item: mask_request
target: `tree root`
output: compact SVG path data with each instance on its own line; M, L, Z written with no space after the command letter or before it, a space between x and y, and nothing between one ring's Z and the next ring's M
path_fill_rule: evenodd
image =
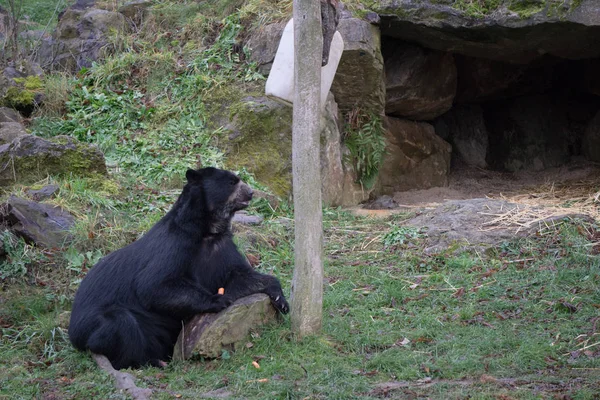
M153 392L152 389L144 388L140 388L135 385L135 379L131 374L115 370L109 360L105 356L97 354L92 354L92 356L100 368L110 374L114 378L117 389L122 389L129 393L134 400L149 400Z

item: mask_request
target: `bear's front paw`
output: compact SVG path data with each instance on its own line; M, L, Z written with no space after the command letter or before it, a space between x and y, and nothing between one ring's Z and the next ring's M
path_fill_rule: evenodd
M223 295L218 294L211 297L212 301L211 307L206 311L214 313L219 312L223 310L232 304L232 299L230 297Z
M274 296L270 296L272 304L279 312L283 314L287 314L289 311L289 305L285 298L283 294L279 294Z

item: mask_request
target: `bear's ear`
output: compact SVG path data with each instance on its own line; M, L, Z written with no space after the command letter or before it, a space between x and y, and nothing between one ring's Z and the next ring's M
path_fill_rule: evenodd
M201 181L202 177L202 175L199 171L191 169L188 169L186 173L186 178L188 182L188 183L197 182Z

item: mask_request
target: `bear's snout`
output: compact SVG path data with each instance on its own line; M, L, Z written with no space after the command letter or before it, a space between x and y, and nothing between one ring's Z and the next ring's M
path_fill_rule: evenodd
M237 201L239 205L243 208L246 208L249 204L253 197L253 192L252 188L248 185L240 181L238 190Z

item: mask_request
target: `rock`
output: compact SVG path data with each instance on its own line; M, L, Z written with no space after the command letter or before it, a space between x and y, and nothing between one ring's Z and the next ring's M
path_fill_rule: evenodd
M14 67L8 67L4 69L3 80L4 85L0 89L3 93L2 104L7 107L17 110L26 117L29 117L36 107L40 106L43 99L43 83L41 78L36 75L28 75L24 72L21 72Z
M320 157L321 167L321 183L322 201L324 205L331 206L338 206L341 202L341 198L344 188L344 177L345 173L342 158L342 147L339 123L339 116L338 107L330 91L325 108L325 112L321 114L321 125L323 128L321 132L321 153Z
M379 29L366 21L356 18L340 19L338 30L344 39L344 48L331 89L341 111L345 113L357 107L378 115L384 110L385 99L384 66L381 51L381 42Z
M447 127L449 135L449 140L452 144L453 153L461 159L467 164L482 168L487 168L487 164L486 159L488 147L488 134L483 115L483 109L478 105L457 105L441 117Z
M75 218L69 213L60 208L51 205L27 200L11 195L8 200L0 218L6 223L15 234L23 238L27 241L46 248L61 248L70 237L69 230L75 225Z
M443 114L451 108L456 91L457 81L457 72L452 54L425 49L415 45L401 42L387 41L384 47L386 94L385 112L389 115L416 120L431 120Z
M380 18L378 14L374 12L367 12L365 15L364 19L368 22L375 25L379 25L380 21Z
M121 32L125 31L126 25L125 17L121 13L91 8L84 2L79 6L75 5L69 8L59 16L59 21L52 41L54 61L52 65L52 69L64 69L75 72L84 67L90 67L93 62L99 59L102 49L107 43L106 36L110 31Z
M280 207L280 199L276 196L272 194L265 192L261 190L255 189L254 192L253 198L256 199L265 199L268 203L271 208L275 210Z
M600 162L600 111L598 111L594 118L590 121L585 131L583 139L583 144L582 146L584 154L589 160L596 162Z
M379 172L378 182L374 191L374 195L391 194L398 191L420 188L428 188L438 186L446 186L448 182L448 173L450 166L451 146L437 135L435 133L432 125L422 122L416 122L388 117L383 119L386 132L386 154Z
M461 56L455 56L458 73L458 86L457 90L456 101L464 103L506 98L524 93L514 92L520 88L529 87L523 78L527 67L523 65L518 65L485 59Z
M229 132L230 146L227 169L236 170L243 168L252 171L257 180L268 187L276 196L287 197L291 191L291 127L292 109L266 97L256 96L250 96L245 98L240 102L230 107L230 121L225 127Z
M278 197L287 198L292 194L292 162L291 148L292 126L292 108L262 96L249 96L227 107L226 111L230 113L229 122L223 117L215 117L218 125L223 125L228 133L229 140L228 149L229 156L226 167L232 170L246 169L251 170L258 181L265 185ZM356 175L351 168L343 164L345 148L342 144L338 109L333 97L330 93L322 115L321 148L321 174L324 204L332 206L345 205L355 205L369 197L369 191L364 191L355 183ZM223 111L217 110L214 115Z
M71 311L63 311L58 315L57 320L57 326L64 330L65 332L69 330L68 329L70 324Z
M363 190L359 184L355 183L357 177L351 166L344 163L346 149L342 142L338 108L331 92L328 97L324 112L321 117L321 125L323 129L321 133L321 166L322 200L323 204L331 207L342 206L350 206L355 205L367 199L371 190Z
M237 211L232 219L232 222L244 225L257 225L261 224L264 219L262 216L254 215L249 215L247 212L243 211Z
M545 220L537 220L526 223L509 226L501 224L494 224L493 220L512 211L521 213L525 216L528 209L537 209L541 207L511 203L502 200L482 199L448 201L434 209L423 213L403 223L426 231L428 247L424 249L426 253L437 253L453 247L458 250L467 248L472 249L482 247L497 246L504 241L512 241L517 237L523 237L531 235L541 229L546 229L556 221L560 221L567 217L581 217L580 215L568 214L561 216L555 216ZM591 219L587 216L583 216L587 220Z
M186 323L176 343L173 358L175 360L184 360L195 354L205 357L212 358L220 357L224 350L231 351L244 345L250 331L268 323L277 321L277 313L266 294L255 294L235 301L231 306L217 314L198 314Z
M600 56L600 41L596 40L600 33L600 3L596 0L567 0L563 2L497 2L489 5L488 15L471 16L450 6L431 1L386 1L374 2L373 10L381 16L381 34L415 43L428 48L470 56L514 63L526 63L546 55L570 59L596 58Z
M384 196L379 197L375 200L364 206L363 208L371 210L393 209L398 208L398 204L391 196L387 195L382 195Z
M118 12L122 14L126 19L135 25L139 26L147 15L152 2L147 0L135 0L126 3L118 8Z
M19 113L14 110L14 109L6 107L0 107L0 123L9 122L21 123L22 122L22 118Z
M76 0L75 4L74 4L70 7L71 9L80 10L85 10L94 7L96 4L96 0ZM59 17L60 19L60 14Z
M43 76L43 71L39 64L26 59L23 59L12 63L4 69L3 74L6 78L14 80L14 79L32 77L37 77L39 78Z
M513 172L524 169L540 170L561 165L568 161L571 154L569 149L571 142L569 123L565 105L561 98L551 97L543 95L525 96L498 102L487 103L483 106L485 122L488 132L489 148L487 160L493 169L505 170Z
M246 43L247 46L250 50L250 61L256 62L260 73L266 76L269 74L282 36L286 21L282 22L269 24L259 28L251 35Z
M107 174L104 156L96 146L78 142L73 138L65 136L57 136L50 141L33 135L23 135L15 139L10 143L0 146L0 185L8 185L17 181L22 183L39 180L51 175L66 174L71 173L78 175Z
M276 210L280 207L281 203L281 199L275 195L258 189L254 189L254 193L253 198L256 199L262 199L267 202L270 208L274 210Z
M59 186L52 184L50 185L46 185L39 189L26 189L26 194L31 197L35 201L40 201L48 199L54 197L59 190Z
M0 146L12 142L16 138L21 136L28 135L24 127L21 123L17 122L0 122Z

